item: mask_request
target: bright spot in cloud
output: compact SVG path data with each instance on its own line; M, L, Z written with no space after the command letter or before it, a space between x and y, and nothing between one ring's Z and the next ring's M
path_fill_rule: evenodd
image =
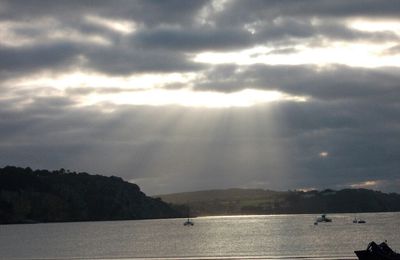
M319 153L319 156L323 158L330 156L329 155L329 153L325 151L323 151Z
M102 26L115 31L119 32L123 34L129 34L134 32L137 28L136 24L134 22L130 21L114 19L108 19L103 17L91 15L87 15L85 18L88 22Z
M376 21L370 20L371 21L365 20L354 20L349 23L350 27L354 29L363 31L372 32L392 32L398 34L400 34L400 22L387 20L388 21L381 20Z
M381 53L395 44L394 42L388 42L384 44L335 42L327 47L314 47L296 46L297 52L282 54L272 53L273 49L264 47L259 47L238 52L205 52L197 54L194 58L195 62L211 64L228 64L232 63L240 65L264 64L271 65L295 65L310 64L320 66L325 66L331 64L342 64L350 66L372 68L384 66L395 66L400 67L400 58L393 56L382 56Z
M306 188L302 188L296 189L296 191L307 192L317 190L317 188L313 187L310 187Z
M58 96L60 93L69 94L74 94L79 105L91 105L102 103L157 106L174 105L189 107L222 108L235 107L246 107L278 101L282 101L303 102L307 101L307 97L299 96L292 96L281 92L251 89L245 89L240 91L229 93L206 91L195 91L190 87L196 80L197 75L193 73L150 74L136 75L128 77L115 77L94 73L90 73L74 72L55 76L45 73L41 75L29 76L25 78L12 80L8 83L23 89L42 88L58 91ZM176 89L167 87L178 85ZM37 92L39 96L47 93Z
M93 73L73 72L54 76L46 73L38 75L34 75L19 79L9 81L8 83L20 87L31 87L42 86L56 88L60 90L64 90L68 88L82 87L101 88L108 88L112 87L132 89L145 89L161 87L170 84L178 83L181 84L187 84L197 76L193 73L174 73L158 75L160 74L148 74L136 75L125 77L103 75L98 73Z
M99 34L85 34L75 28L70 27L53 18L43 18L31 21L5 22L0 22L0 45L16 47L27 46L41 44L44 42L59 41L93 44L107 46L112 43L105 37ZM20 30L34 30L38 28L42 28L34 34L23 34L17 32Z
M264 104L276 101L287 101L302 102L307 101L305 97L290 96L280 92L274 91L267 91L251 89L247 89L232 93L225 93L206 91L195 91L188 89L169 90L167 89L152 89L150 90L137 91L131 92L106 95L93 95L84 98L83 102L88 105L104 102L110 102L116 104L147 105L156 106L173 105L177 105L189 107L219 108L240 107L250 107L259 104Z
M360 183L351 184L350 187L355 188L368 188L376 186L379 184L379 181L371 180L367 180L369 181L365 181Z

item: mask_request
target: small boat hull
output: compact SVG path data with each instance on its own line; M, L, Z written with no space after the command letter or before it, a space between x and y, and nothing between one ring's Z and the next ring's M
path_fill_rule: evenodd
M185 221L183 225L186 226L193 226L194 224L188 217L187 221Z
M372 260L381 259L379 258L375 258L377 257L370 252L366 250L360 250L358 251L354 251L359 260Z
M395 255L384 255L375 253L365 250L361 250L359 251L354 251L357 256L359 260L400 260L400 256L399 254Z
M382 243L378 246L375 242L371 242L368 246L366 250L364 250L354 251L357 256L359 260L400 260L400 254L397 253L392 250L386 243Z
M324 213L323 215L320 215L322 216L318 218L317 217L316 222L332 222L332 219L329 218L328 219Z

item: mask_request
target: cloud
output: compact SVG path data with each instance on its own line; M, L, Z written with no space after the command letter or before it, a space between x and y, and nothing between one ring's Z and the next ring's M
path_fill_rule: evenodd
M134 73L153 72L163 72L167 73L172 72L185 72L201 70L204 66L201 64L197 64L186 59L185 55L176 53L162 52L154 50L141 50L131 49L128 47L122 47L120 48L104 48L93 50L89 50L86 55L88 68L92 70L112 75L130 75Z
M193 71L202 69L203 65L189 61L184 54L165 52L135 49L125 45L117 46L104 46L88 45L84 43L70 43L54 42L52 43L39 45L18 47L0 47L0 69L3 74L7 73L11 76L17 76L21 73L28 73L40 70L44 70L56 72L62 72L66 70L89 70L101 72L106 74L123 75L146 72L178 72Z
M389 31L385 32L368 32L355 29L350 27L344 21L330 21L328 22L323 20L315 22L313 17L301 18L286 17L284 18L279 17L275 20L269 21L257 21L256 25L250 27L255 31L253 45L262 44L267 44L274 46L283 44L294 45L300 43L305 44L301 41L307 40L310 46L319 46L329 45L331 40L332 41L365 42L374 42L397 41L399 38L397 34Z
M187 58L185 53L155 51L151 49L139 48L135 47L129 36L122 36L108 27L93 23L84 17L95 15L108 18L110 22L114 19L131 21L142 26L155 26L164 22L173 23L181 23L192 17L192 13L198 12L206 1L196 1L196 3L182 3L175 1L167 1L160 3L153 1L121 1L117 3L99 2L94 5L91 1L72 2L55 1L33 2L28 5L22 1L10 1L4 3L4 12L2 16L2 21L4 25L4 34L3 41L6 46L0 46L1 68L5 70L22 71L44 69L56 72L65 68L61 65L68 65L77 69L95 70L108 74L116 74L121 75L148 72L164 72L197 70L203 66L192 62ZM23 45L8 47L7 46L18 42ZM180 12L184 15L175 15ZM12 15L18 12L18 16ZM150 12L152 16L146 14ZM22 15L24 19L20 19Z
M400 79L398 69L394 68L367 69L361 68L356 68L339 65L333 65L321 68L317 66L307 65L293 65L289 66L281 65L255 65L247 66L223 65L214 67L205 74L203 81L199 81L195 86L199 91L204 89L224 92L235 91L244 87L269 90L276 90L295 95L308 96L318 99L331 100L346 99L371 98L388 97L399 94L398 83Z
M379 181L369 180L371 181L365 181L361 183L359 183L351 184L350 187L355 188L375 188L379 183Z
M243 30L235 30L230 28L221 30L222 29L200 27L200 28L193 27L191 28L159 28L152 30L146 30L138 32L134 37L134 43L143 48L170 49L180 51L189 52L211 50L224 50L237 49L250 46L255 43L250 32Z
M290 0L281 1L277 0L271 0L267 1L259 0L253 0L245 2L239 0L230 1L226 6L225 12L221 16L225 23L240 23L254 19L271 18L275 18L283 16L302 17L317 17L334 18L338 17L342 18L353 17L396 18L400 10L399 4L395 1L378 2L373 0L357 0L350 2L343 0L332 2L328 0L324 0L316 2L311 0L302 1ZM229 14L233 15L230 17L227 15Z
M0 47L0 70L3 72L14 72L25 73L41 69L52 67L67 67L73 62L76 52L75 47L69 44L60 43L47 46L46 45L35 47L14 48L12 47Z
M399 55L400 53L400 45L397 45L393 46L389 48L382 52L384 53L381 54L386 55Z
M112 106L112 112L105 112L101 104L89 107L76 107L72 97L50 97L34 98L30 103L15 107L9 105L11 101L2 101L2 107L9 107L1 110L0 137L1 164L28 165L35 168L68 168L102 174L116 174L127 179L138 179L146 192L154 193L210 188L254 186L254 182L268 184L267 188L289 189L306 186L321 188L330 187L343 187L349 183L357 183L367 179L389 179L396 176L399 165L397 158L400 137L397 129L399 108L390 103L372 106L368 103L334 102L278 103L271 105L244 109L216 110L205 111L201 109L180 107ZM322 160L319 156L320 151L329 151L329 155ZM20 96L32 97L32 93L20 92ZM386 190L395 191L395 187Z
M155 0L117 1L26 1L14 0L0 2L0 165L11 164L36 168L68 168L72 170L119 176L139 182L145 192L154 194L212 188L247 187L273 188L282 190L302 187L331 188L367 185L366 181L376 181L377 187L389 191L400 191L398 180L400 136L398 116L400 112L399 64L392 61L398 51L398 16L400 9L398 1L344 0L300 1L296 0L202 1ZM117 94L126 99L148 88L163 93L193 91L198 98L206 93L221 97L234 93L242 103L245 97L239 95L251 92L250 100L258 100L256 94L275 90L283 95L306 97L306 102L295 102L289 98L269 103L253 103L247 107L228 106L222 109L206 109L193 106L183 107L176 103L160 106L144 102L139 105L118 105L110 97ZM349 50L336 59L313 63L307 59L285 63L287 57L304 57L311 49L321 56L334 56L340 48ZM354 25L354 21L363 22L391 21L392 26L371 30ZM214 64L211 59L201 62L194 59L203 52L226 55ZM228 58L231 53L241 55L247 51L255 62L237 62ZM96 95L104 98L97 102L83 102ZM223 103L222 98L208 102ZM357 63L350 63L365 56Z
M286 49L293 49L300 43L308 45L326 45L328 41L352 41L375 42L398 41L398 35L391 31L381 32L360 31L350 27L343 21L334 19L331 14L353 17L378 14L385 18L397 10L397 4L392 3L377 4L373 1L351 4L340 1L333 3L325 1L314 3L290 1L279 2L273 1L251 1L245 4L237 1L229 1L220 8L213 7L211 1L197 1L193 3L183 3L179 1L118 1L111 3L102 0L94 4L90 1L34 1L28 5L23 1L4 1L2 19L4 33L2 41L6 44L22 44L21 46L1 47L2 67L7 70L42 69L55 70L61 65L69 65L79 69L94 70L108 74L126 75L135 73L148 72L194 71L201 70L202 66L191 61L193 53L206 50L221 51L250 48L260 45L268 45L281 50L284 43ZM123 35L108 25L114 22L132 24L135 28ZM95 23L89 17L96 17L104 23ZM206 21L200 19L205 11ZM365 6L373 7L370 12ZM323 20L329 14L329 20Z
M201 0L193 2L183 3L181 1L173 0L160 1L154 0L137 0L133 1L123 0L117 0L112 3L102 0L94 2L89 0L77 1L73 0L68 2L58 0L52 1L33 1L28 4L24 1L19 0L3 1L2 16L8 19L20 20L22 15L26 19L32 19L40 17L56 16L65 19L73 20L85 14L97 14L105 17L131 19L149 26L166 23L174 24L175 23L184 23L192 20L194 15L201 10L203 6L210 1L205 0ZM14 11L18 9L18 14Z
M367 189L384 190L390 189L388 190L394 190L400 186L400 179L393 179L389 180L386 179L382 180L369 180L358 183L355 183L348 185L352 188L363 188Z

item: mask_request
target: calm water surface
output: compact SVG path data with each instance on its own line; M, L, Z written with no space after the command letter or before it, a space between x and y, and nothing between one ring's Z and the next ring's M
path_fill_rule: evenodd
M355 224L351 223L356 214L332 214L328 216L333 219L333 223L321 223L316 226L312 224L317 215L286 215L264 216L216 217L194 218L194 227L185 227L181 219L129 221L64 223L19 225L0 225L0 259L109 259L142 258L198 258L217 257L226 258L231 257L254 258L291 258L295 256L314 258L355 258L353 250L364 249L371 240L380 242L386 239L393 249L400 250L400 213L367 213L356 215L368 222L364 224Z

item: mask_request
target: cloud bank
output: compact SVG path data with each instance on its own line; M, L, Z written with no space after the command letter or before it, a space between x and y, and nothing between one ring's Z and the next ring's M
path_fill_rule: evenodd
M355 0L351 1L272 1L207 1L140 1L11 1L1 0L0 8L0 164L48 168L66 168L108 175L118 175L139 184L145 192L153 194L213 188L244 187L278 189L366 187L399 192L400 141L400 84L399 40L400 34L400 3L396 1Z

